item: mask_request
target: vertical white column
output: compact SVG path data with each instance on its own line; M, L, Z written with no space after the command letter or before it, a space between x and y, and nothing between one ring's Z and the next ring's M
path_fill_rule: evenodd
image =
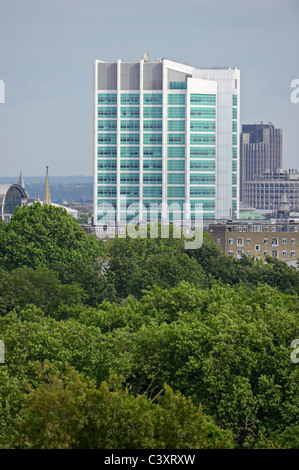
M185 96L186 101L185 104L185 210L183 216L185 220L189 220L191 216L190 205L190 90L188 84L188 77L187 79L187 88Z
M237 220L239 218L240 202L240 174L239 170L240 166L240 135L241 131L240 124L240 71L237 71L235 67L235 71L237 78L237 95L238 99L237 114L237 205L236 216Z
M116 215L116 219L117 225L119 224L120 220L120 212L121 208L120 201L120 131L121 133L120 124L120 118L121 90L121 60L118 60L117 63L117 179L116 177L117 183L117 200Z
M168 74L166 65L163 59L163 69L162 71L163 75L162 80L163 86L162 90L163 90L162 126L162 220L167 218L167 104L168 94L167 96L168 88Z
M94 162L94 168L93 170L94 174L93 197L93 225L97 225L97 214L98 202L97 198L98 188L98 133L98 62L99 61L95 60L94 65L94 159L93 164Z
M215 94L215 146L215 194L214 198L215 202L215 219L219 218L218 210L219 212L218 195L218 82L217 84L217 90Z
M140 114L139 123L140 127L139 136L140 134L139 143L140 148L139 153L139 221L141 222L143 218L143 81L144 61L140 59L140 82L139 86L140 92L139 97L140 95Z

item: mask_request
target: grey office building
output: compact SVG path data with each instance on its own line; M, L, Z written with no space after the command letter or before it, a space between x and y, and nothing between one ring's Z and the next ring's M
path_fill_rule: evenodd
M264 178L264 173L272 174L276 170L282 168L282 129L277 129L270 123L266 124L260 123L261 124L243 125L242 129L240 147L240 198L241 202L248 203L244 189L244 183Z

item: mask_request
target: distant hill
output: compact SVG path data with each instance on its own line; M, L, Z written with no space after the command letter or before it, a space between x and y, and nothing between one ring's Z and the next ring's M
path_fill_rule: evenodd
M84 176L80 175L78 176L49 176L51 196L51 200L56 203L61 204L65 200L70 202L75 201L84 203L93 201L93 176ZM38 194L41 200L43 199L45 176L23 176L25 188L28 193L30 198L35 198ZM20 177L0 177L0 183L17 183Z
M80 183L93 183L93 176L84 176L80 175L76 176L53 176L49 175L50 183L71 184ZM45 180L45 176L23 176L25 187L27 183L36 182L44 184ZM19 181L19 176L15 176L11 177L0 177L0 183L15 183Z

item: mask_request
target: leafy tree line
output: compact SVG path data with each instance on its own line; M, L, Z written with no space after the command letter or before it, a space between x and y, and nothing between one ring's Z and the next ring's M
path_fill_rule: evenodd
M290 359L290 342L298 336L298 271L270 258L265 265L247 258L236 260L226 257L205 233L203 246L197 250L185 250L183 239L112 239L107 245L85 234L79 225L60 208L37 205L18 209L9 224L0 224L0 338L5 344L6 362L0 368L0 448L164 448L299 447L299 408L297 396L299 369ZM103 259L109 262L107 274L100 273Z

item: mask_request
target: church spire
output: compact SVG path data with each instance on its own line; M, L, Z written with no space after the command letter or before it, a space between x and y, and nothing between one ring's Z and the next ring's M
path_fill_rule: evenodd
M46 177L44 191L43 205L48 204L46 205L50 205L51 203L50 187L49 185L48 168L50 167L46 166Z
M21 186L22 189L25 189L25 186L22 174L22 170L20 173L20 175L18 185Z

